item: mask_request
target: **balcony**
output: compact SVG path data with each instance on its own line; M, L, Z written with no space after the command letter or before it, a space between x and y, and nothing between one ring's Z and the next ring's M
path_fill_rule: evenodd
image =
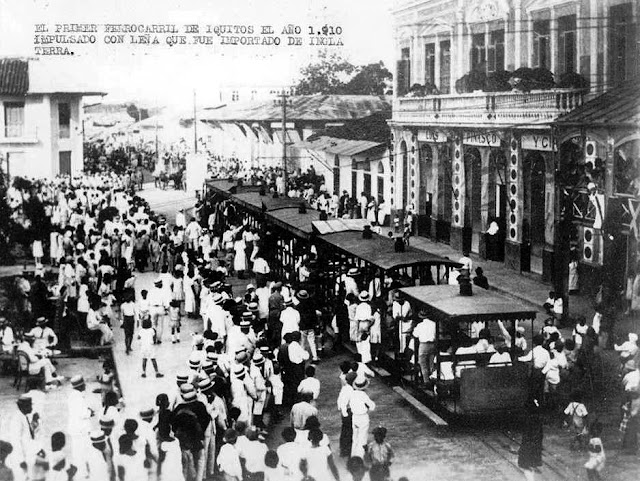
M394 100L392 122L407 125L478 126L503 127L517 125L543 124L551 122L560 115L567 113L584 103L585 90L563 89L552 90L536 90L528 92L511 91L507 92L477 92L465 94L432 95L423 97L403 97Z

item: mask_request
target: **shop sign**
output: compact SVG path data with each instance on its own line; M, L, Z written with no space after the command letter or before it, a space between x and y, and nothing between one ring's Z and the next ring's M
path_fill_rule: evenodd
M470 133L468 132L464 134L463 144L473 146L500 147L501 140L497 133L492 132L484 133L476 132Z
M521 146L523 150L550 151L557 151L557 145L555 139L551 135L547 134L529 134L527 135L523 135L521 139Z
M439 131L431 130L418 130L418 141L422 142L443 143L447 142L447 136L443 133Z

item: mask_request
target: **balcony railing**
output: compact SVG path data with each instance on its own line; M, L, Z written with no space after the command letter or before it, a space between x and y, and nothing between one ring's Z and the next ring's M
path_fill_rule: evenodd
M393 121L411 124L419 124L423 123L448 125L465 124L488 124L492 125L505 124L524 124L551 121L560 115L568 112L583 104L585 92L581 90L567 89L555 89L524 92L477 92L465 94L432 95L423 97L406 97L395 99L393 109Z

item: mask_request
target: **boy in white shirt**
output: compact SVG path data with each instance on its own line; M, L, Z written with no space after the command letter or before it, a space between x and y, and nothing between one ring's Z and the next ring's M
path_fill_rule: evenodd
M301 381L298 386L298 393L308 393L312 395L312 400L311 404L315 405L320 393L320 381L315 377L315 367L311 365L306 367L305 372L306 378Z

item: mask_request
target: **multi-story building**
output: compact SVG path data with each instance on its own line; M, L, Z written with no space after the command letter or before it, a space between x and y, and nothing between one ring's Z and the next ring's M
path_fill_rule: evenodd
M83 171L82 97L90 95L105 95L101 92L80 87L75 79L69 77L68 72L60 72L50 64L34 59L0 58L0 104L2 112L0 116L0 154L3 170L11 176L40 177L51 178L59 174L72 174Z
M497 254L492 247L491 254L518 271L532 271L549 280L556 276L558 235L555 228L562 213L559 192L572 194L587 216L572 218L575 249L582 264L596 268L603 263L601 231L596 227L586 252L584 248L584 234L595 225L595 195L610 196L611 188L604 175L611 175L615 139L595 138L584 125L577 129L555 123L558 117L580 108L585 102L637 76L639 66L638 1L624 0L397 0L393 11L397 60L392 121L391 163L392 207L400 212L412 205L419 214L419 232L459 249L487 257L487 230L494 220L502 235ZM559 174L572 168L579 173L570 180ZM589 194L586 187L593 181L597 192Z

